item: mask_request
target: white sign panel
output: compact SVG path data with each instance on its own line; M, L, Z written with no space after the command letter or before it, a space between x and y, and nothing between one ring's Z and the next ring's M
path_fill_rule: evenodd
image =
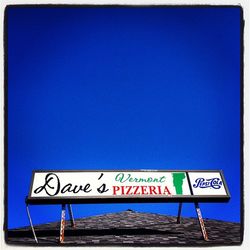
M219 172L189 172L189 176L193 195L200 195L198 196L207 195L205 196L212 195L227 195L227 194L221 175Z
M65 198L70 197L100 197L100 198L108 196L119 197L143 196L150 197L157 196L190 195L190 191L187 177L185 172L127 172L118 171L116 172L36 172L34 175L33 184L31 192L31 197L61 197Z

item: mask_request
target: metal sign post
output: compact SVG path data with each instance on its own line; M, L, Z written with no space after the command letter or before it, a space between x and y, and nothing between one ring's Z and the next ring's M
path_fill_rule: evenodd
M60 232L59 243L64 243L65 224L66 223L65 219L66 215L66 206L65 204L62 204L61 219L60 228ZM73 215L72 207L71 204L66 205L69 206L68 207L70 218L72 228L73 227L77 226L76 225Z
M26 209L30 224L34 238L36 242L37 244L38 242L38 240L36 236L32 221L29 210L28 204L26 202Z
M199 206L198 202L195 202L195 207L199 222L202 234L205 241L208 241L208 235L206 231L205 225L202 217L201 210Z
M178 213L177 222L175 223L180 224L181 217L182 203L181 201L179 204Z
M64 243L64 239L65 223L65 218L66 210L65 212L66 208L66 205L64 204L62 204L61 219L60 228L60 232L59 243Z
M74 219L73 212L71 204L68 204L69 215L70 215L71 226L75 228L76 226L75 220Z

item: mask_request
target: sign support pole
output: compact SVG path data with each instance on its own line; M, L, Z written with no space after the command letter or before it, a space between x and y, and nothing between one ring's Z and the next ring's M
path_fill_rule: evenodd
M76 226L76 225L73 214L72 205L70 204L68 204L68 208L71 222L71 226L75 228Z
M200 226L203 237L205 241L208 241L208 235L206 231L205 225L202 217L201 210L199 206L198 202L195 202L195 207L196 211Z
M66 208L66 205L64 204L62 204L61 218L60 229L60 234L59 243L64 243L64 239L65 223L65 218L66 210L65 212Z
M182 202L180 202L179 205L178 209L178 213L177 222L175 223L180 224L181 218Z
M37 239L35 231L33 225L29 210L28 204L26 202L26 209L30 224L34 238L36 242L37 243L38 243L38 239Z

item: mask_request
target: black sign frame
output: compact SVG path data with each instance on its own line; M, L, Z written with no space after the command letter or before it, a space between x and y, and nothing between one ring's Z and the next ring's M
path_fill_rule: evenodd
M183 202L187 203L200 202L228 202L231 197L222 170L127 170L114 170L32 170L32 178L28 197L26 199L27 204L83 204L118 203L170 203ZM68 196L64 198L60 197L31 197L32 188L34 183L34 179L35 173L41 173L43 172L50 173L65 172L97 172L101 173L110 172L185 172L187 176L189 186L191 193L191 195L185 195L165 196L156 195L155 197L151 196L147 197L145 196L141 197L137 195L133 196L116 196L104 196L82 197ZM191 172L215 172L220 173L220 176L226 191L226 195L192 195L192 194L192 189L188 173Z

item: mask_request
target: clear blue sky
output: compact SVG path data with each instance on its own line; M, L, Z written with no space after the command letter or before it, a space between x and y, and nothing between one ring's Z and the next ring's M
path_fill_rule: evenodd
M239 222L240 218L240 15L241 11L239 7L229 8L111 8L18 8L12 7L7 10L8 33L8 228L28 225L24 201L29 189L32 169L223 169L232 197L228 204L200 204L204 217ZM134 204L86 205L73 206L76 218L124 210L130 208L138 211L177 215L178 204ZM60 206L32 206L31 211L35 224L51 221L60 220ZM183 205L183 216L196 216L193 204Z

